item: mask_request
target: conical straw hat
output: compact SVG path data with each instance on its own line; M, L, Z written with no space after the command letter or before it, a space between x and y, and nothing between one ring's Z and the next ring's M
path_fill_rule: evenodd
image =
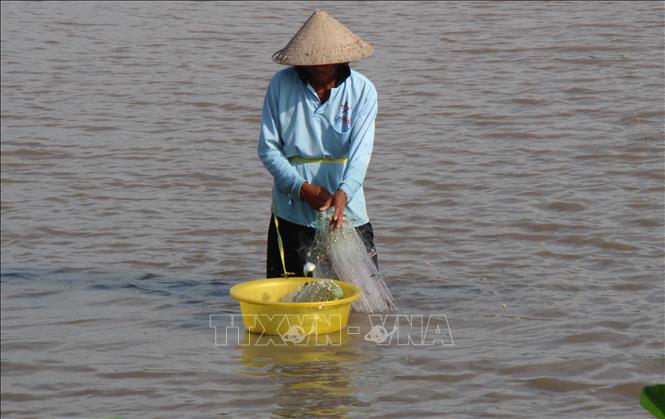
M274 62L286 65L299 65L303 66L342 63L358 60L368 56L375 50L372 46L357 36L348 28L327 13L319 10L313 13L283 49L276 52L272 57Z

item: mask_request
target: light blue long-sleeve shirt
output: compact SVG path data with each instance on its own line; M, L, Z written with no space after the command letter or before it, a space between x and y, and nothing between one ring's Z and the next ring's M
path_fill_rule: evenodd
M303 226L314 227L319 214L300 198L300 189L305 182L323 187L332 194L338 189L342 189L347 197L346 217L356 227L369 222L362 185L370 159L373 145L377 107L377 93L373 84L363 75L352 69L346 69L346 78L338 81L337 86L331 90L328 100L322 104L314 89L293 66L275 74L269 85L264 102L258 148L258 154L264 165L274 178L273 198L274 210L279 217ZM336 163L288 162L293 157L312 159L347 159L347 163Z

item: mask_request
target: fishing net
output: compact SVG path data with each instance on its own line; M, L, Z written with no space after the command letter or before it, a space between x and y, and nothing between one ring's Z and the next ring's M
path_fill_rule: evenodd
M307 262L314 265L314 273L315 277L337 279L355 285L362 291L362 296L351 305L355 311L369 313L383 312L396 310L393 298L378 269L368 252L363 240L351 223L345 220L340 228L333 230L329 225L333 213L330 209L328 212L321 213L317 225L314 241L307 256Z
M300 286L281 299L284 302L311 302L332 301L344 298L344 293L340 286L329 279L314 279Z

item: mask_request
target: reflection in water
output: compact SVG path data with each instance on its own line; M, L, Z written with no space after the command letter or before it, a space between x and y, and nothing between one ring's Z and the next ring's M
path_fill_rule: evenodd
M358 388L354 386L352 376L356 362L367 357L358 348L352 345L352 338L345 332L340 334L318 335L298 344L288 343L275 345L275 337L271 336L246 333L239 346L242 353L242 361L245 368L240 374L255 376L266 376L274 384L278 385L276 393L273 397L277 406L271 413L280 417L346 417L351 411L353 406L362 404L354 395L358 393Z

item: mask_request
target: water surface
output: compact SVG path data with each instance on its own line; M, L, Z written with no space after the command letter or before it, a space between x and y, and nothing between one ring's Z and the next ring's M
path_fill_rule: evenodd
M3 3L1 28L2 170L2 412L6 417L442 417L648 417L636 403L642 385L665 381L663 265L664 209L664 10L661 2L439 3L232 2L228 3L79 2ZM363 331L329 347L265 351L255 346L215 347L209 315L239 311L227 292L234 283L263 276L272 180L255 155L262 101L270 76L282 68L269 58L290 39L315 6L327 10L375 46L375 55L353 65L376 84L379 100L375 147L365 186L381 267L403 313L446 313L455 343L452 347L381 347L363 339L369 319L355 314L349 323Z

